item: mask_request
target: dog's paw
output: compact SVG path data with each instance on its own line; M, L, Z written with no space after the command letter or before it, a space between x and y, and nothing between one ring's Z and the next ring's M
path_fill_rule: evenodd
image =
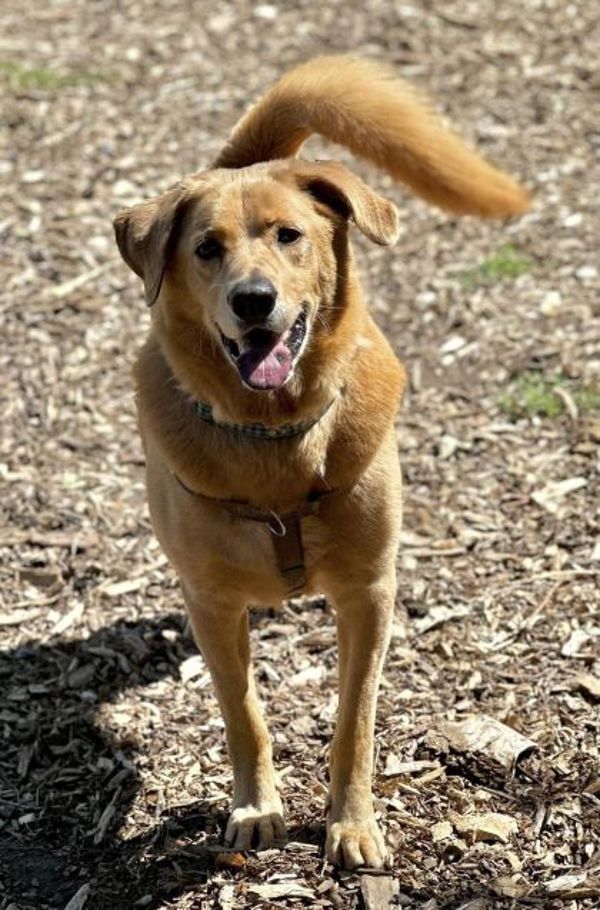
M326 853L329 860L337 865L350 870L362 866L379 869L387 865L388 856L384 841L375 819L371 818L362 822L345 821L331 822L328 826L326 844Z
M287 832L282 813L282 806L278 800L264 804L239 806L233 810L228 821L225 836L226 844L240 851L252 849L265 849L282 846L287 842Z

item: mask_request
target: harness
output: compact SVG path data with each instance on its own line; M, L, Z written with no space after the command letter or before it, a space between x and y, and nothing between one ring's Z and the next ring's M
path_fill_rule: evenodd
M219 505L236 519L258 522L266 525L271 535L276 564L286 586L286 596L291 597L301 595L306 583L306 570L302 531L302 518L318 514L322 501L338 491L334 490L311 491L306 499L294 510L280 515L273 510L259 508L247 503L235 500L225 500L205 495L189 488L172 470L172 475L182 489L199 500ZM320 420L333 404L334 399L314 417L303 422L272 428L259 424L233 424L217 422L214 418L211 406L197 401L195 406L196 414L204 421L230 432L262 440L277 440L293 438L304 434Z

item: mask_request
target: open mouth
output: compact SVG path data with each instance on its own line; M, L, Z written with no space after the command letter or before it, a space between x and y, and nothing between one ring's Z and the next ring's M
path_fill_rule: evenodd
M290 328L280 335L265 329L257 328L251 329L238 341L228 338L221 332L222 343L230 359L237 369L243 382L252 389L265 390L281 388L292 376L295 363L301 351L307 335L307 312L302 311Z

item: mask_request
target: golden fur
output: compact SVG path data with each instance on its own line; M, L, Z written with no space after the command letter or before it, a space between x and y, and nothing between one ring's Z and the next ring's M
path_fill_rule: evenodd
M265 525L235 519L218 502L192 496L176 479L207 498L243 501L281 514L298 508L315 489L338 491L323 501L318 514L302 519L307 574L306 593L325 592L337 613L341 708L331 753L327 856L349 867L384 864L386 851L373 814L371 794L372 743L377 686L388 641L395 596L395 560L401 521L401 483L393 421L405 386L403 369L365 307L356 276L348 237L350 221L375 243L390 244L397 238L397 210L337 162L310 162L291 157L314 131L376 164L430 202L454 212L503 217L527 210L527 194L447 131L415 91L378 64L342 57L314 59L286 75L241 121L212 168L183 181L158 198L119 213L115 222L118 245L125 260L144 281L147 302L152 306L152 331L136 365L137 402L146 455L149 504L157 535L179 575L196 640L211 672L225 719L235 784L233 810L225 836L240 849L280 842L285 835L281 801L275 787L269 738L256 696L249 659L247 604L277 604L286 594ZM231 289L257 270L277 287L277 304L270 319L276 336L283 338L301 314L308 327L302 349L285 384L260 391L244 386L225 349L226 340L244 341L229 304ZM209 403L218 422L262 423L270 427L302 421L334 402L320 421L305 434L287 441L252 440L198 419L194 401ZM205 262L196 254L207 237L216 243L219 253ZM280 226L299 228L297 241L282 245Z

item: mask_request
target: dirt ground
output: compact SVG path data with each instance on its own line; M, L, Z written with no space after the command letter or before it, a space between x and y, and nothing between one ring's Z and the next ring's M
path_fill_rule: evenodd
M63 908L407 907L422 910L477 910L532 906L552 910L591 910L600 906L600 515L600 325L598 255L598 51L600 32L594 4L580 0L413 0L404 4L383 0L267 3L140 0L26 0L0 8L1 155L0 262L3 525L0 529L0 910ZM267 709L290 830L287 849L233 857L218 850L231 784L220 716L205 669L186 637L177 582L152 535L144 496L143 461L135 426L130 366L149 322L138 283L116 256L110 219L121 206L150 196L211 160L241 111L287 67L318 52L349 51L387 60L430 93L458 130L535 190L533 213L506 225L453 220L429 208L363 165L358 170L400 206L403 236L391 252L356 242L374 313L409 369L410 391L397 429L406 480L406 526L401 556L397 620L377 716L376 803L393 852L393 879L336 873L323 859L326 759L336 708L335 625L326 603L299 601L253 617L253 644L260 690ZM506 776L473 756L440 747L440 726L472 716L490 715L532 740L536 748ZM505 816L506 840L484 832L487 812ZM319 154L347 157L332 147Z

